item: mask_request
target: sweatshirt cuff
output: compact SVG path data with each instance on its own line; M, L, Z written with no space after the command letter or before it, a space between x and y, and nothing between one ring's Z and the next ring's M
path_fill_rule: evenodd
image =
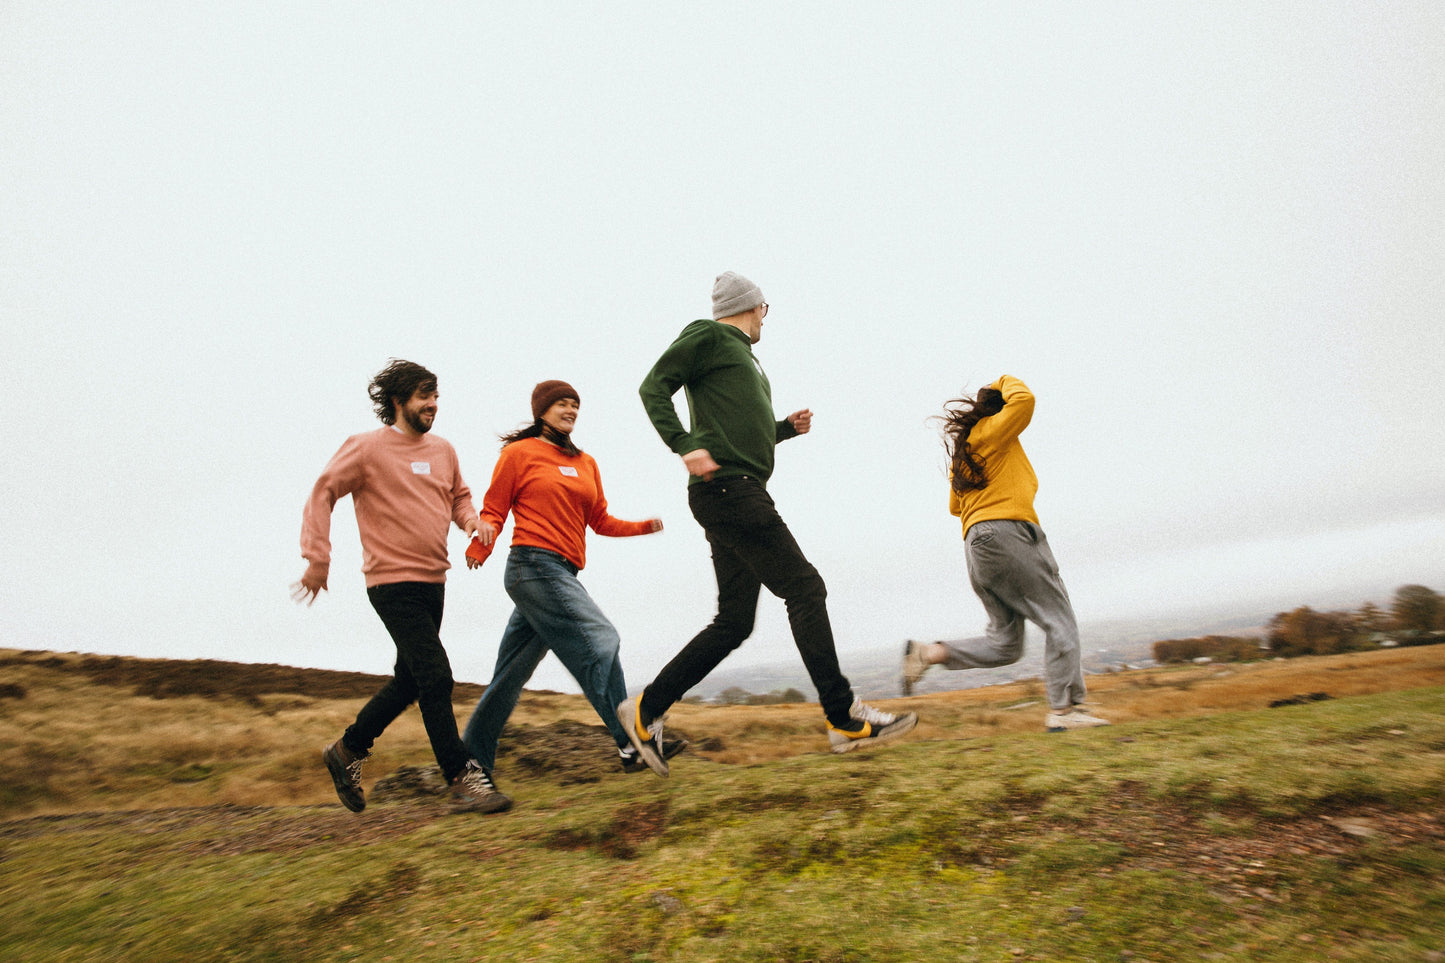
M484 563L494 551L496 544L495 540L491 545L483 546L478 538L473 537L467 548L465 555L469 558L474 560L480 564Z

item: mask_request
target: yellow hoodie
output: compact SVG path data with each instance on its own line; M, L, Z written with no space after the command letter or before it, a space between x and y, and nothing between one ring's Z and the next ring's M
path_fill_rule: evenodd
M1037 477L1019 441L1019 435L1030 423L1034 408L1035 398L1023 381L1004 374L991 386L1003 393L1004 405L999 412L977 422L971 430L968 441L971 448L983 461L986 486L960 495L950 487L950 512L961 519L964 535L977 522L993 520L1019 520L1039 524L1033 505L1038 486Z

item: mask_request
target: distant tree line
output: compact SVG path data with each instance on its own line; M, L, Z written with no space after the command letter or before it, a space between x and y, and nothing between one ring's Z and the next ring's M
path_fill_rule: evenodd
M1267 656L1288 657L1338 653L1374 649L1383 644L1407 646L1445 642L1445 597L1423 585L1405 585L1396 590L1388 613L1369 601L1356 611L1321 612L1305 606L1275 615L1268 621L1264 638L1209 635L1205 637L1159 641L1152 646L1155 662L1174 663L1206 658L1216 661L1246 661Z
M1200 637L1159 641L1153 643L1153 659L1161 663L1185 662L1200 658L1208 658L1215 661L1247 661L1261 658L1263 654L1261 639L1254 637L1245 637L1211 635Z
M803 703L809 701L805 695L794 687L783 690L777 690L764 694L753 694L740 687L735 686L724 690L718 696L717 702L728 705L772 705L790 703Z

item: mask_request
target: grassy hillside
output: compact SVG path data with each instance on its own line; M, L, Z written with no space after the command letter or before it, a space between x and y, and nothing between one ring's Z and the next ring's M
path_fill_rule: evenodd
M505 816L449 816L423 788L377 793L376 781L431 762L417 713L406 714L381 741L365 775L374 802L359 816L339 807L318 757L378 680L315 677L314 685L251 684L245 666L216 669L235 685L199 683L191 662L191 695L161 685L167 664L99 666L82 656L0 651L0 765L0 959L47 960L173 959L668 960L1440 960L1445 950L1445 823L1445 646L1240 666L1189 666L1090 679L1111 728L1047 736L1037 682L890 701L918 709L924 721L908 741L863 753L826 754L816 706L734 707L678 706L670 721L695 741L668 780L616 770L608 741L581 697L528 693L502 746L497 779L519 805ZM1274 709L1269 702L1316 692L1332 697Z

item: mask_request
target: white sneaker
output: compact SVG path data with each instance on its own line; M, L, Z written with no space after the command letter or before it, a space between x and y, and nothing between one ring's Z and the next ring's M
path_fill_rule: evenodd
M916 713L911 712L896 714L884 712L855 698L850 710L850 717L857 726L840 729L829 723L827 729L831 750L836 753L847 752L857 748L889 741L910 731L918 721Z
M923 657L923 648L926 643L921 643L910 640L905 643L902 676L902 695L911 696L914 687L930 667L930 663L926 662Z
M641 723L640 697L624 701L617 708L617 717L642 761L659 776L666 778L669 774L669 768L666 760L662 754L664 717L660 717L644 727Z
M1074 706L1068 709L1051 711L1046 718L1045 727L1048 732L1059 732L1110 725L1109 721L1092 714L1082 706Z

